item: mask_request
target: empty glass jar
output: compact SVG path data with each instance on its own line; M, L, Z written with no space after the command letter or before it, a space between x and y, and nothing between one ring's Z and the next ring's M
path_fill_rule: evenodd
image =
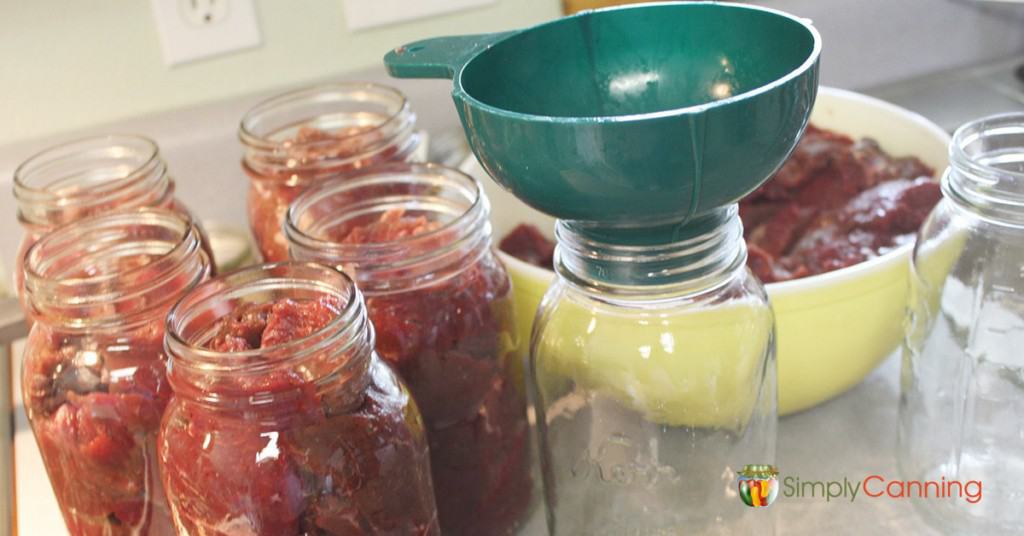
M239 128L239 137L245 148L242 168L251 179L248 197L249 224L264 261L288 260L288 248L281 230L288 204L311 183L328 177L349 173L388 162L419 161L425 158L423 138L415 129L416 116L404 95L394 88L370 83L348 83L310 87L277 96L259 104L246 113Z
M949 150L950 166L942 178L943 198L921 228L913 256L910 301L908 308L902 372L898 455L904 479L936 483L927 497L914 497L923 515L947 532L966 534L1021 534L1024 530L1023 488L1024 476L1024 333L1024 113L988 117L964 125L955 133Z
M735 204L677 228L618 230L614 235L574 222L557 222L556 281L544 297L534 328L531 357L549 528L553 535L600 534L763 534L772 530L770 520L742 503L737 474L748 464L774 464L776 421L776 388L773 315L763 287L745 267L746 252Z

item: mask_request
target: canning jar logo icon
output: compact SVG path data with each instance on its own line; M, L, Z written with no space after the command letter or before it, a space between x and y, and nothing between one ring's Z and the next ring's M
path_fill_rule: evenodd
M764 507L770 505L778 495L779 489L777 477L779 472L774 465L747 465L739 473L738 488L741 500L749 507Z

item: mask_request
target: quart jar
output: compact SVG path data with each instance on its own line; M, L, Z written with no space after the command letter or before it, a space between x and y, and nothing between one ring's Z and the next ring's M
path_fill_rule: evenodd
M912 275L902 364L898 458L904 480L932 482L925 498L916 493L913 500L925 518L950 534L1021 534L1024 530L1024 487L1024 352L1024 136L1024 113L991 116L964 125L954 133L949 152L950 165L942 178L943 198L922 225L912 259Z
M279 261L288 259L288 250L281 230L288 204L310 183L329 177L354 172L386 162L420 161L425 159L425 147L422 136L415 131L416 116L403 94L391 87L369 83L347 83L311 87L279 95L257 105L246 113L239 128L239 137L245 149L242 167L251 180L248 195L249 224L264 261Z
M81 139L46 149L23 162L14 172L13 189L18 206L18 218L26 231L15 264L15 284L27 312L23 291L23 258L28 248L43 235L62 225L99 214L142 207L165 208L189 215L184 205L174 197L175 184L155 142L141 136L125 135L105 135ZM207 239L200 229L204 248L212 258Z
M533 331L531 365L549 529L552 535L667 535L772 533L771 513L750 508L740 499L738 474L745 466L774 464L777 414L774 321L764 288L745 266L746 250L735 205L704 215L682 227L618 229L610 233L578 222L560 221L556 224L556 280L543 299Z
M201 248L198 228L185 216L165 210L145 209L81 219L47 234L28 250L25 260L25 291L35 322L25 346L22 386L24 405L68 530L73 535L174 535L156 464L156 439L161 417L171 394L165 378L164 317L179 296L209 275L210 261Z
M166 344L171 358L167 374L174 392L160 432L159 456L163 480L179 534L195 536L292 536L319 534L439 534L424 429L415 402L390 368L374 353L374 335L361 295L348 276L320 264L280 263L252 266L214 279L185 296L168 315Z
M498 535L515 531L529 507L532 485L523 377L523 360L516 336L509 276L492 249L488 203L479 183L458 171L433 165L392 165L360 176L323 182L300 195L290 208L285 230L294 258L330 264L351 273L367 299L367 309L378 334L377 350L405 380L422 411L430 443L432 475L442 529L445 534Z

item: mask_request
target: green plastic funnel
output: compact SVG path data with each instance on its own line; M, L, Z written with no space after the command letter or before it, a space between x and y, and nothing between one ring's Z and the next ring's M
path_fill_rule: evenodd
M808 22L779 11L731 3L689 2L636 5L581 13L516 32L433 38L402 46L385 55L386 68L396 77L454 79L453 97L472 150L490 175L526 203L559 219L590 221L601 227L676 225L735 201L758 186L778 168L795 145L807 121L816 94L820 37Z

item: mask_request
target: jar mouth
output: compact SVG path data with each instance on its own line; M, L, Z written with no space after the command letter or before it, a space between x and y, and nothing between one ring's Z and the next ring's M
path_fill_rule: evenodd
M555 229L559 244L584 255L622 262L654 262L682 257L707 249L709 239L742 233L742 223L738 218L738 204L733 204L692 219L681 228L677 220L668 220L659 225L624 225L611 227L584 221L558 220ZM655 237L647 243L637 243L635 239ZM674 238L666 239L670 234Z
M988 186L1024 196L1024 113L1007 113L982 118L965 124L958 128L953 135L949 151L950 160L953 166L974 175Z
M351 278L341 272L320 264L288 261L246 267L224 274L198 285L174 305L166 319L165 343L176 367L192 370L205 374L260 375L279 368L292 366L314 353L330 349L331 353L342 353L366 341L359 334L368 334L371 348L373 339L372 327L365 319L362 297ZM273 346L233 352L214 350L203 346L212 337L215 324L242 304L263 304L283 297L295 300L329 297L339 298L341 304L338 313L320 329L306 336Z
M470 265L467 255L487 250L490 238L489 206L479 181L460 171L433 164L386 164L361 175L331 179L313 184L292 202L285 218L284 233L294 258L306 258L354 270L364 291L379 290L389 285L377 273L385 273L395 281L408 277L430 278L430 272L456 262ZM353 231L380 223L393 214L424 222L426 227L418 231L380 239L370 236L364 241L356 243L345 242ZM371 287L363 276L375 279Z
M354 107L376 104L383 108L372 123L361 125L359 130L349 135L335 136L329 140L322 140L296 144L305 147L328 146L349 139L364 137L387 129L411 111L406 97L397 89L379 84L364 82L319 85L296 90L272 97L257 104L244 115L239 127L239 139L245 145L256 150L271 151L277 150L288 137L284 134L303 125L318 127L320 125L330 127L342 115L360 114L365 121L370 116ZM331 132L336 129L325 128Z
M50 209L66 210L94 206L132 195L132 191L144 186L148 181L164 179L167 167L160 158L157 144L149 138L135 135L110 134L83 138L45 149L33 155L20 164L14 172L14 194L19 203L19 218L30 223L46 223L39 211Z
M661 238L639 246L634 239L645 236L645 227L627 227L611 228L591 225L585 222L559 220L556 224L556 272L579 288L621 297L640 296L646 299L656 296L673 297L712 290L725 283L735 271L745 265L746 255L742 223L738 217L738 205L734 204L711 212L690 221L681 229L677 223L668 223L650 231L649 235Z
M404 164L394 163L376 167L371 171L363 174L326 180L309 187L290 204L285 225L295 236L320 246L363 251L384 250L397 245L407 245L446 234L454 227L463 226L475 216L474 212L486 207L487 201L477 180L463 172L435 164ZM440 196L442 189L455 199L425 201L424 210L454 216L445 220L436 228L419 233L384 241L355 244L347 244L324 237L330 229L349 218L384 212L389 209L403 206L408 200L432 194ZM317 205L336 201L334 219L325 221L312 217ZM404 191L389 191L401 187Z
M89 217L59 228L45 235L27 250L24 261L25 285L29 302L38 313L51 317L67 327L98 327L110 323L130 323L134 316L148 313L172 303L181 291L197 283L209 273L210 262L202 248L200 234L196 225L188 215L163 209L144 208Z
M1009 113L990 116L963 125L955 132L949 149L950 167L943 176L941 182L944 195L959 206L993 222L1011 225L1021 225L1024 221L1024 129L1024 113Z

